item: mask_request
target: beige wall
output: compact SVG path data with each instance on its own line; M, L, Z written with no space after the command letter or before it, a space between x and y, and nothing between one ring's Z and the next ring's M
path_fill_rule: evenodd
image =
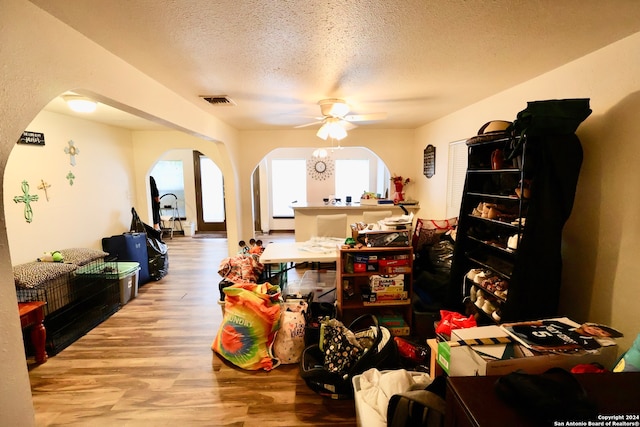
M526 107L527 101L567 98L590 98L593 113L579 128L577 133L583 144L584 158L572 215L566 225L563 238L563 283L560 312L578 321L600 322L619 328L626 336L618 341L622 350L628 348L640 331L640 312L637 308L640 268L640 197L634 186L640 184L640 169L636 160L640 158L640 120L640 61L635 53L640 51L640 32L630 37L539 77L423 127L417 131L415 153L431 143L437 147L437 173L431 180L423 179L418 183L422 213L440 217L444 214L443 192L445 179L447 143L476 134L481 125L490 120L499 119L513 120L518 112ZM540 280L544 281L544 268L540 268Z
M129 131L102 125L60 114L42 111L26 130L45 133L45 146L16 145L9 157L3 178L5 215L12 265L33 261L45 252L67 248L82 247L101 249L101 237L119 234L128 230L131 220L130 209L134 202L133 170L131 135ZM33 218L31 223L26 222L24 214L25 203L13 203L13 196L22 195L21 183L24 179L30 185L29 194L38 196L38 200L31 203ZM64 153L70 139L79 152L74 167L70 163L70 156ZM47 201L44 191L37 188L42 179L49 184ZM70 171L75 177L72 185L66 177Z
M224 148L216 150L224 159L220 168L226 171L227 194L232 200L230 205L237 224L241 224L242 208L235 203L238 194L237 163L238 159L237 132L198 107L175 94L40 10L25 0L3 0L0 4L0 30L1 50L0 85L3 95L0 104L0 176L4 179L5 166L18 138L50 100L67 90L73 90L91 95L98 100L182 130L207 141L224 141ZM0 367L0 424L27 426L34 423L29 381L24 356L13 276L5 210L6 204L3 190L0 209L0 345L2 360ZM151 161L134 157L134 190L138 198L147 184L137 162L148 165ZM12 190L10 196L17 194Z
M381 157L393 173L405 174L416 180L411 193L421 204L420 216L441 217L445 213L447 143L473 135L484 122L493 119L511 119L529 100L570 97L591 97L594 113L578 131L586 153L573 214L567 225L564 240L565 266L562 311L575 319L603 322L621 329L626 335L620 347L627 348L640 330L640 316L635 306L638 295L638 196L634 186L639 180L640 169L635 164L640 146L636 141L638 126L640 65L635 54L640 50L640 33L533 80L416 130L369 130L360 128L350 133L344 145L367 146ZM265 154L277 147L318 146L314 131L237 131L232 129L50 17L25 0L3 0L0 4L0 31L1 49L0 85L3 89L3 99L0 105L0 170L4 180L4 169L17 139L49 101L64 91L73 89L90 94L104 102L161 122L183 132L153 133L132 133L133 170L121 173L133 175L132 185L136 206L146 206L147 176L152 165L167 149L196 148L215 160L224 173L227 199L227 214L232 242L252 227L250 181L252 171ZM0 349L3 358L0 367L0 425L33 425L33 413L11 269L12 247L10 251L7 217L18 216L4 194L0 198ZM428 143L437 146L436 176L428 180L422 176L422 151ZM410 149L399 149L399 141L409 141Z

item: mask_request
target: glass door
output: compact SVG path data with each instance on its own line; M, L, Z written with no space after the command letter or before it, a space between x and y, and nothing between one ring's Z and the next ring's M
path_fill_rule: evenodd
M210 159L198 151L194 151L194 164L197 213L197 229L200 231L226 231L225 203L224 192L224 185L222 173L218 166Z

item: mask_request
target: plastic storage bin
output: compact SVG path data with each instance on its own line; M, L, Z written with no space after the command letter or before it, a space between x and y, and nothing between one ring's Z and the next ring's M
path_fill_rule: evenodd
M304 273L302 280L290 283L287 287L287 294L294 294L298 293L302 295L313 293L313 301L322 302L327 302L331 303L335 302L336 296L336 270L309 270Z
M138 285L139 280L140 264L137 262L107 262L108 267L117 268L120 288L120 302L123 306L138 295L139 283Z

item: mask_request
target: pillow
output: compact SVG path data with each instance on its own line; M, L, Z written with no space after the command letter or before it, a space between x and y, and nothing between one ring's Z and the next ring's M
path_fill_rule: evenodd
M58 278L75 270L77 266L73 264L46 262L32 262L19 265L13 267L14 280L16 287L33 289L38 288L50 281Z
M92 261L104 258L108 253L101 250L92 249L88 248L71 248L58 251L62 254L65 263L74 264L78 266L82 266Z

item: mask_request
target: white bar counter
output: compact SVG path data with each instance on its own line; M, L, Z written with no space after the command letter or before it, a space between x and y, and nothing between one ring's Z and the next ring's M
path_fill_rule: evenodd
M350 223L351 224L363 221L363 212L368 211L391 211L393 216L399 216L405 214L400 206L391 204L371 205L362 205L359 203L354 203L350 205L345 205L344 203L332 205L300 203L294 203L291 206L294 211L295 242L304 242L309 240L314 237L316 226L316 216L320 215L347 214L347 225L345 231L345 238L351 235ZM419 205L404 205L408 212L416 214L420 209Z

